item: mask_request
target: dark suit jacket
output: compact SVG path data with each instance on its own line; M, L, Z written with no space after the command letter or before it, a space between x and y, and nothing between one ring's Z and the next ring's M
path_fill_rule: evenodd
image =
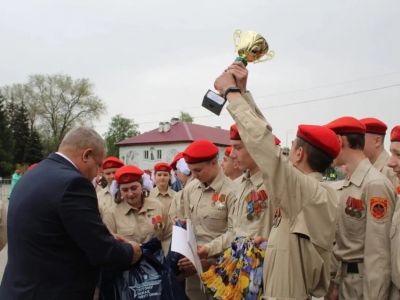
M8 216L8 260L0 289L0 300L28 300L32 299L45 300L51 299L86 300L93 299L93 294L99 272L99 266L111 266L122 270L130 267L133 253L132 248L129 244L116 241L102 222L100 217L95 190L90 181L82 176L78 170L69 162L58 154L51 154L48 158L42 161L37 167L23 175L11 194Z

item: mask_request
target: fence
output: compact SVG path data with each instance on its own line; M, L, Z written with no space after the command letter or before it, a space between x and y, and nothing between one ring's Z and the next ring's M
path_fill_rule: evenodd
M7 201L10 193L11 187L11 179L0 179L0 201Z

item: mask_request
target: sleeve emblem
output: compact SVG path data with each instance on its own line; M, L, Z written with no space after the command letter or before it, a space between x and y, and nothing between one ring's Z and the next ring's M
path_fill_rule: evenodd
M371 197L369 203L370 209L370 213L373 218L377 220L381 220L385 218L387 216L388 212L388 200L384 198L378 197Z

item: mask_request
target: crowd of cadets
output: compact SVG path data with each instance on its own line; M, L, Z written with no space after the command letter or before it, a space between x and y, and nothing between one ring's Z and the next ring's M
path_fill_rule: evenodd
M104 223L112 233L140 243L156 238L161 240L165 254L169 251L173 224L191 219L198 245L198 253L205 272L237 236L253 237L258 242L267 241L263 273L263 299L308 299L312 296L330 299L400 299L400 205L397 200L400 189L400 124L391 130L390 154L383 148L387 127L385 123L375 118L356 119L352 117L342 117L323 125L299 125L288 156L282 153L279 139L273 135L271 126L258 108L250 93L246 91L247 71L241 64L233 64L215 80L215 87L229 103L227 108L235 122L230 129L231 146L226 148L220 164L218 154L218 148L209 140L197 140L175 156L171 163L159 162L154 167L153 173L125 163L115 157L108 157L103 161L101 177L94 180L98 198L98 207ZM186 294L191 299L210 299L200 287L200 280L193 266L187 258L182 258L177 265L186 279ZM322 174L330 166L340 167L347 173L344 180L334 182L322 181ZM3 208L0 217L0 233L5 232L6 217ZM171 187L173 179L181 188L174 191ZM0 248L5 245L4 233L0 237Z
M103 163L104 182L98 180L96 186L100 210L104 222L111 232L141 243L156 237L161 240L164 252L168 252L173 225L178 220L191 219L199 246L198 252L205 270L215 262L215 258L227 248L235 237L248 236L260 241L268 240L263 273L265 298L307 299L311 296L345 299L399 299L400 275L400 259L397 248L400 244L399 209L395 210L397 193L400 189L399 178L400 134L400 125L391 131L392 158L383 147L387 126L376 118L357 119L344 116L323 126L300 124L288 158L282 154L278 139L271 133L271 127L257 109L250 94L244 93L227 107L236 122L230 129L231 146L226 148L221 164L218 160L218 148L208 140L197 140L175 156L171 163L157 162L153 172L154 188L149 191L143 185L143 171L135 166L125 165L117 157L107 157ZM186 277L186 294L191 299L208 299L207 295L200 288L200 282L193 266L185 257L177 264ZM322 174L331 164L344 167L346 178L339 182L322 182ZM180 181L182 189L178 191L171 190L171 176ZM118 189L112 192L113 181Z

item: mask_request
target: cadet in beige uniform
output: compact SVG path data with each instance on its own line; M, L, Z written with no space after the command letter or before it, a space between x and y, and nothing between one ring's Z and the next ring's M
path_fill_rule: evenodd
M230 178L234 183L239 185L241 183L242 179L243 172L242 171L234 160L230 157L232 150L232 146L228 146L225 150L223 159L221 163L221 167L226 177Z
M159 239L162 243L163 248L165 255L168 251L172 230L172 226L165 207L157 200L149 198L145 198L142 187L142 179L143 171L136 167L128 165L119 169L116 173L115 178L119 186L120 198L120 202L111 209L105 212L103 221L112 233L121 235L127 239L133 241L140 243L146 242L153 238Z
M174 169L177 180L179 180L182 186L182 188L180 191L176 192L172 201L169 213L170 218L174 221L176 218L180 219L184 219L185 217L183 198L183 190L189 183L193 179L189 168L183 157L183 152L182 157L177 161L170 166Z
M391 168L387 165L390 155L384 148L384 140L386 133L387 128L386 124L379 120L375 118L364 118L359 121L364 124L366 128L365 141L364 153L376 169L386 176L392 183L395 188L399 185L399 181L396 175Z
M169 164L163 162L159 162L154 167L154 176L155 186L150 192L150 198L158 200L164 205L167 211L169 211L171 204L173 197L174 199L175 191L171 189L170 185L171 173L170 173L172 169Z
M269 233L272 227L272 223L274 216L275 208L263 180L261 171L247 150L240 137L236 123L230 127L230 137L232 148L230 158L233 159L240 169L245 172L237 189L237 199L234 214L234 227L235 237L245 236L246 237L261 237L268 240Z
M391 221L394 210L395 198L394 188L388 179L371 165L370 161L363 154L365 127L360 121L351 117L343 117L330 122L327 126L337 133L341 143L341 151L335 161L336 165L345 165L347 170L347 177L339 191L338 222L336 232L336 243L334 247L334 254L339 263L337 276L335 280L338 284L339 294L339 299L387 299L389 295L391 278L390 269L390 233Z
M99 209L101 215L104 216L105 211L111 209L115 204L113 197L110 190L112 183L114 179L115 173L118 169L124 165L124 163L116 157L111 156L104 159L102 166L103 171L103 175L107 182L107 187L97 190L98 205Z
M253 107L246 97L242 96L237 87L229 88L236 85L244 92L247 75L247 71L242 65L234 64L215 81L215 87L230 102L228 109L238 126L241 138L250 154L257 163L262 173L272 200L277 208L272 229L269 236L264 263L264 299L309 299L311 294L320 298L326 293L329 283L329 276L330 256L333 243L337 201L335 192L321 183L322 172L328 167L338 153L340 148L337 137L332 131L325 127L313 125L299 125L297 136L290 151L289 161L281 155L281 151L277 151L270 125L263 119L258 110Z
M231 180L224 175L222 170L218 164L218 149L212 142L205 140L197 140L188 146L185 150L183 156L191 171L192 175L195 179L188 184L183 191L183 200L185 207L185 217L191 220L193 224L194 231L199 248L199 256L204 259L219 254L228 247L233 239L233 213L235 201L236 201ZM207 295L200 290L200 280L196 274L186 279L186 293L190 299L207 299ZM183 271L187 271L192 266L185 257L178 264ZM208 267L208 265L203 265L205 272Z
M395 211L393 215L392 224L390 233L391 245L391 266L393 287L392 288L392 294L390 299L400 299L400 232L400 207L399 194L398 199L396 205ZM396 125L391 132L391 143L390 148L391 156L388 162L388 166L392 168L396 175L399 180L400 178L400 125ZM400 189L398 189L399 193L400 195Z

